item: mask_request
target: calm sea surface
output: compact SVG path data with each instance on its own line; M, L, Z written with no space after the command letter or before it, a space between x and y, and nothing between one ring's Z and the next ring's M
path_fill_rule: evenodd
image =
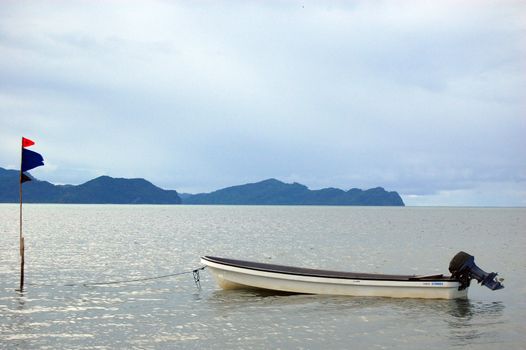
M221 206L102 206L96 205L24 205L24 221L26 244L26 292L15 292L19 279L18 240L18 205L0 205L0 348L40 349L144 349L179 348L210 349L238 348L249 349L394 349L497 349L525 349L526 342L526 209L309 207ZM460 301L265 294L248 291L220 291L206 269L201 272L201 289L197 288L191 274L127 284L90 285L84 284L156 276L191 270L199 266L200 255L213 255L274 263L350 271L423 274L447 272L449 261L460 249L475 255L477 264L484 269L499 272L507 288L495 292L474 283L470 289L468 301Z

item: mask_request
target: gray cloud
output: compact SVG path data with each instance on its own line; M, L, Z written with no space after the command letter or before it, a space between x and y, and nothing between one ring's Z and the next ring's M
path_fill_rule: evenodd
M129 3L15 2L3 4L0 13L0 167L17 165L19 136L34 137L49 166L36 170L37 177L60 183L78 183L104 173L114 176L145 177L164 187L196 192L271 177L301 182L315 188L334 186L344 188L381 186L401 192L409 204L526 205L525 108L525 5L510 0L498 4L490 2L354 2L350 4L217 2L211 3L137 2Z

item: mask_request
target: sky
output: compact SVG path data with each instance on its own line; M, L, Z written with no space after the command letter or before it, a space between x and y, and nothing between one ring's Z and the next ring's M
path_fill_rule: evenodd
M20 138L24 135L37 143L31 148L44 156L46 165L31 172L34 177L58 184L80 184L100 175L129 178L145 178L163 188L192 193L207 192L229 186L275 178L287 182L299 182L313 189L335 187L343 189L380 187L400 193L407 206L526 206L526 1L394 1L0 1L0 167L18 170L20 162Z

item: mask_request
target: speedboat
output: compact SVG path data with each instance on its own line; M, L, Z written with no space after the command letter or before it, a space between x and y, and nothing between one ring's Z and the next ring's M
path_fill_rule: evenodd
M210 256L201 256L201 261L211 272L220 287L224 289L242 289L253 288L292 293L387 297L400 298L453 299L466 299L469 285L472 279L493 290L503 289L502 280L496 280L497 273L487 273L474 264L474 257L464 252L458 252L451 261L449 267L450 275L437 274L433 275L398 275L348 272L315 269L263 263Z

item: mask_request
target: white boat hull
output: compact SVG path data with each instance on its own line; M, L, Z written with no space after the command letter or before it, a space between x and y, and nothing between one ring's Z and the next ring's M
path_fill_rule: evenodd
M406 298L447 299L467 299L467 288L459 290L460 283L456 281L433 280L417 281L398 281L337 278L310 276L259 270L222 264L202 258L201 262L207 266L220 287L224 289L238 289L255 288L295 293L310 294L321 294L355 296L364 296Z

